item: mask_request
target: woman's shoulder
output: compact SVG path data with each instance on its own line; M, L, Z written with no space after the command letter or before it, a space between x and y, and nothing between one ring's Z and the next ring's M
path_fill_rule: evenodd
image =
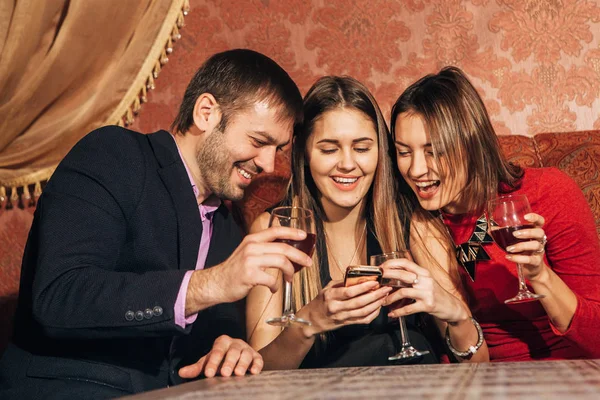
M524 182L531 183L543 184L547 184L557 182L574 182L572 178L567 175L566 173L555 167L548 167L534 168L530 167L524 169Z
M580 190L578 184L569 176L566 173L555 167L545 167L541 168L526 168L523 180L523 189L527 191L536 191L546 197L560 196L573 190Z

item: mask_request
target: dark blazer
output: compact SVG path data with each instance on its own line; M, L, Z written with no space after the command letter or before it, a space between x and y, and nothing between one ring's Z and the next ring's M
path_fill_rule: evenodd
M9 347L0 364L0 388L35 388L39 393L50 380L74 387L76 382L97 383L98 389L109 388L129 393L162 387L180 382L176 372L180 367L194 362L210 350L213 340L221 334L245 338L243 322L237 304L218 305L200 313L195 323L184 330L174 324L174 304L185 272L195 268L202 231L197 202L173 138L165 131L144 135L115 126L97 129L82 139L61 162L39 200L23 259L18 308L15 321L14 344ZM213 216L214 227L206 267L213 266L225 260L241 242L241 233L227 208L222 205Z

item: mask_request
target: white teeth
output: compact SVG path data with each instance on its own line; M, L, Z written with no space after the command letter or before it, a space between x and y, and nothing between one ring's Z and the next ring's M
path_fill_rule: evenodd
M435 181L421 182L415 182L415 184L417 187L424 188L435 184L439 181L433 180Z
M252 175L244 170L240 168L238 168L238 171L241 175L247 179L251 179Z
M359 179L357 178L347 178L337 177L333 177L333 180L339 183L353 183L357 181Z

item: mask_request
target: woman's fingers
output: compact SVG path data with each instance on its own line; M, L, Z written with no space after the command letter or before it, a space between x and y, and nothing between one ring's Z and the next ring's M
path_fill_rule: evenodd
M333 298L326 302L328 311L330 315L338 314L346 311L359 309L366 306L383 299L394 289L390 287L381 287L378 289L369 291L358 296L348 299L344 297Z
M411 261L407 259L392 259L381 265L384 270L384 276L388 276L388 274L393 274L395 270L402 270L410 272L417 276L430 276L430 272L426 269Z
M418 280L418 276L416 273L405 270L397 269L388 269L384 271L384 284L386 279L390 279L397 280L406 286L410 286L414 284L415 280L419 281Z
M545 219L541 215L534 213L529 213L524 216L524 217L527 221L531 222L537 227L542 227L545 223Z
M353 324L368 324L374 320L379 315L381 311L381 307L378 307L372 312L366 316L361 318L356 318L348 320L348 322L350 322Z
M368 304L363 307L341 312L334 317L334 319L340 321L344 321L356 323L363 323L354 321L361 321L368 318L372 313L377 313L375 316L379 314L384 299L380 299L376 301Z
M335 294L338 295L338 298L346 300L346 299L350 299L371 291L379 286L379 283L376 281L369 281L361 283L352 286L346 287L340 287L335 289Z
M388 317L393 318L397 318L423 312L425 311L421 303L416 302L407 305L403 307L388 312Z

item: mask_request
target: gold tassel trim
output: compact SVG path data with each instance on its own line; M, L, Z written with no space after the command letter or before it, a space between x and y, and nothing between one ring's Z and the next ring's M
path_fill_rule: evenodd
M149 90L155 90L154 79L152 75L149 75L148 78L146 85L146 89Z
M173 28L172 32L171 37L173 41L176 41L181 39L181 35L177 26L175 25Z
M0 210L7 209L5 210L10 210L14 208L19 208L23 209L29 207L34 207L42 193L42 182L37 182L20 186L0 186Z
M0 186L0 210L5 209L9 210L15 208L19 208L23 209L27 207L35 207L39 198L42 193L42 182L37 180L36 182L19 186Z
M147 102L147 90L146 85L144 85L141 87L140 94L138 97L141 103L142 104Z
M113 112L102 125L108 125L112 124L124 127L134 123L136 115L141 111L142 105L148 101L147 92L155 88L155 82L162 68L169 60L169 56L173 51L173 43L181 38L180 30L184 25L184 17L189 14L189 0L173 0L170 8L156 37L155 41L132 84ZM42 192L43 185L50 177L57 166L44 168L12 180L0 182L0 209L23 208L35 205Z
M39 181L35 183L34 190L34 200L38 201L37 200L41 195L42 193L41 184Z
M141 105L148 101L147 92L151 90L155 89L155 81L158 77L164 65L168 63L170 54L172 54L174 48L173 43L181 38L179 31L185 24L184 20L190 9L188 0L174 0L155 42L134 83L117 108L109 118L106 124L115 124L119 126L125 127L129 126L135 122L135 118L141 110Z

